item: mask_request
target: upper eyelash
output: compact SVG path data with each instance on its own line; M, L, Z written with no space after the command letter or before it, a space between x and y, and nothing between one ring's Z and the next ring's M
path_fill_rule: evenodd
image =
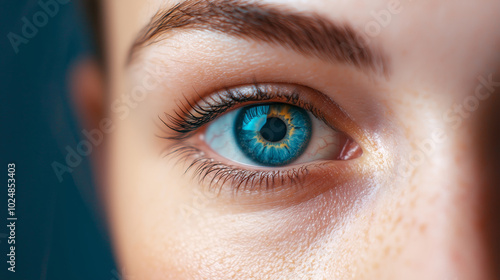
M300 99L298 90L294 90L292 94L285 94L278 92L270 93L264 90L260 84L253 84L254 92L251 94L244 94L237 88L229 88L219 93L217 97L200 98L200 102L195 103L186 99L172 115L165 113L164 118L158 116L162 123L174 133L168 136L158 136L161 138L172 140L182 140L188 138L195 130L212 121L225 112L237 105L250 102L265 101L277 99L284 102L301 107L309 111L315 116L321 120L326 122L322 114L317 110L311 104Z

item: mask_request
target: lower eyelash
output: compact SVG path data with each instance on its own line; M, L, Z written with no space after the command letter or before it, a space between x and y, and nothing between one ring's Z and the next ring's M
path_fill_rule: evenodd
M298 187L302 186L305 176L309 173L307 165L287 170L276 170L262 171L248 170L228 165L210 158L206 157L204 152L197 148L192 146L187 146L179 144L164 156L172 156L177 159L177 163L185 163L191 161L185 172L193 171L193 177L197 179L200 184L208 184L208 189L220 193L226 183L231 185L231 189L236 193L239 191L249 191L274 190L277 183L281 185L290 184Z

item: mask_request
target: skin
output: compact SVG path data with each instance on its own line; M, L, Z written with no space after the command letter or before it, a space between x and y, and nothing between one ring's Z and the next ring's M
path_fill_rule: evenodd
M500 156L498 145L500 61L500 1L401 1L399 11L378 34L370 37L370 45L379 46L389 56L390 76L384 77L360 71L352 66L329 63L279 47L208 32L176 31L167 39L144 49L132 66L124 67L129 48L139 31L160 7L169 7L172 3L161 1L106 0L105 5L105 31L108 71L99 96L95 87L82 86L79 95L94 99L82 110L87 128L97 127L100 119L110 117L115 127L100 150L106 159L97 169L116 255L125 279L491 279L498 279L500 262L498 241L500 222L496 202L500 197L496 188L500 182L497 173ZM225 87L249 84L255 81L300 84L316 89L337 102L349 116L351 124L336 123L363 148L363 156L351 161L336 161L307 177L302 190L287 184L277 191L243 192L233 196L228 185L217 195L184 170L188 167L163 154L173 142L153 136L166 130L153 125L159 114L175 112L183 95L194 99L197 93L208 94ZM362 31L373 18L370 13L388 9L389 1L278 1L266 1L291 10L316 12L333 21L346 21ZM467 102L480 84L478 76L488 80L489 75L496 83L490 95L471 109ZM136 86L144 86L144 79L158 81L140 102L126 101ZM77 80L99 84L94 67L78 72ZM127 114L112 108L114 100L129 102ZM100 118L92 107L105 108Z

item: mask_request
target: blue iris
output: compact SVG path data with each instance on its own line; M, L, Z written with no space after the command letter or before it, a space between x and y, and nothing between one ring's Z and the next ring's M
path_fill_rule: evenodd
M295 160L303 153L309 142L312 132L311 118L305 110L295 106L281 103L264 104L252 105L242 108L235 119L234 132L237 144L245 155L257 163L266 166L283 166Z

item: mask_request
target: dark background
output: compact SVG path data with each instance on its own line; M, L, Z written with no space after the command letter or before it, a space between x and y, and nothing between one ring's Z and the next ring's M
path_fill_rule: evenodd
M9 32L22 35L23 17L32 22L35 14L43 10L37 1L18 1L0 0L0 101L1 107L0 174L3 179L0 185L0 279L101 279L114 280L123 279L115 269L103 221L99 218L92 179L87 158L70 173L64 173L62 183L58 179L52 167L54 161L65 163L66 146L75 148L82 135L70 104L71 100L68 90L68 79L70 65L83 56L92 55L93 49L81 4L75 0L59 5L60 10L43 25L27 43L19 45L19 51L16 55L8 37ZM16 273L9 272L6 261L9 251L6 237L9 232L7 225L7 163L16 164L16 256Z

